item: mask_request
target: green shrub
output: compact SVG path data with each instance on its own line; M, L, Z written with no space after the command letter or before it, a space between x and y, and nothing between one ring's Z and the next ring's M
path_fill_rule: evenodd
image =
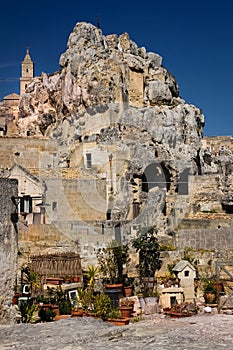
M157 234L158 230L154 227L143 227L137 232L137 236L132 239L132 245L136 250L139 254L139 263L137 266L140 276L141 277L154 277L155 271L161 269L162 262L160 259L160 246L158 242Z
M111 310L111 300L109 296L105 294L100 294L96 296L94 302L94 308L97 316L99 316L102 320L106 320Z
M53 321L56 315L56 314L52 308L46 309L42 307L39 312L39 316L42 322L49 322Z
M121 318L121 313L119 309L110 309L109 313L108 313L107 317L113 319L113 318L117 319Z
M34 321L36 310L37 312L37 306L33 304L33 303L32 299L27 299L29 300L24 300L19 303L19 310L21 314L21 317L22 323L31 323Z
M60 315L67 315L71 314L71 307L72 309L70 301L66 300L60 300L62 301L58 301L59 311Z

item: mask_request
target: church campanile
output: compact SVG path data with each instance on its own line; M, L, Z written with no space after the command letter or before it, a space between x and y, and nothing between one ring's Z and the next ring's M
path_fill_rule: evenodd
M20 95L21 95L26 92L25 91L27 86L32 80L34 76L34 65L33 61L32 61L29 53L29 49L27 49L26 54L21 66L21 70L20 87Z

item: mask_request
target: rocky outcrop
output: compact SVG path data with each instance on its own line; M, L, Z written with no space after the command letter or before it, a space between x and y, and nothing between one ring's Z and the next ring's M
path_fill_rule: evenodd
M213 138L205 139L202 149L202 161L203 159L202 170L203 174L216 177L215 179L218 191L218 199L224 211L228 213L233 213L233 141L232 137L217 137Z
M77 119L91 107L93 115L97 106L105 106L115 102L122 103L131 106L150 108L154 106L169 106L171 111L178 105L184 105L184 101L179 98L178 88L175 79L162 65L162 58L154 53L147 53L145 48L138 48L136 44L130 40L127 33L118 37L114 35L104 36L100 29L86 23L78 23L70 35L65 53L61 55L60 62L61 70L52 75L43 74L35 79L27 88L27 92L22 98L20 104L20 117L19 130L20 134L37 135L46 135L61 124L64 119L71 118ZM203 117L198 109L196 109L196 117L199 121L200 133L203 122ZM194 109L186 105L185 109ZM188 114L184 110L183 114ZM185 118L183 128L185 127Z
M69 37L66 52L60 56L60 71L51 75L43 74L33 80L20 100L19 134L37 137L45 136L56 139L58 148L56 163L66 167L68 158L71 166L80 166L74 154L81 145L94 143L97 148L113 152L114 159L118 156L124 160L113 175L115 183L119 183L107 198L114 197L114 202L110 205L113 220L129 220L130 208L133 202L150 214L146 224L154 224L156 220L167 231L167 216L173 212L176 200L179 195L179 180L184 172L188 174L196 174L200 172L200 151L204 118L200 110L194 106L186 103L180 96L175 78L162 65L162 58L158 54L146 51L144 47L140 48L129 38L128 34L103 36L101 30L88 23L77 23ZM96 176L97 169L93 168L92 175ZM124 178L124 191L122 192L122 182Z

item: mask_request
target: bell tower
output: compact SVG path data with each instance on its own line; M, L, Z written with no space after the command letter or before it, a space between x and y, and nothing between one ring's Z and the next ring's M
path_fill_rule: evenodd
M25 57L21 65L21 69L20 88L20 95L21 95L26 92L25 91L27 86L32 80L34 76L34 65L33 61L32 61L29 53L29 49L27 48Z

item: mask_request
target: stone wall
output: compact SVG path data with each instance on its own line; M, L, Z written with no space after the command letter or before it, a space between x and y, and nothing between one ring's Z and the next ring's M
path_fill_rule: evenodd
M178 229L176 235L176 247L179 249L183 249L186 247L190 247L194 249L203 249L219 251L232 250L233 248L232 234L233 234L232 230L233 218L223 219L218 219L211 219L207 220L203 219L183 220Z
M37 173L40 167L41 159L42 154L52 154L56 153L56 144L54 141L47 138L34 138L12 137L0 137L0 160L1 168L8 168L12 167L16 163L17 163L31 171L34 171L34 169L37 169Z
M233 152L233 138L230 136L215 136L213 137L204 137L202 141L202 147L205 149L207 149L213 153L213 154L218 155L220 150L228 150L232 152Z
M11 219L15 219L12 216L16 209L11 199L12 196L17 196L17 180L0 179L0 189L1 187L0 196L0 323L6 323L10 321L13 317L13 312L11 308L11 303L14 291L13 290L14 286L16 282L17 260L17 252L18 254L17 243L18 239L17 235L17 231L12 222Z

